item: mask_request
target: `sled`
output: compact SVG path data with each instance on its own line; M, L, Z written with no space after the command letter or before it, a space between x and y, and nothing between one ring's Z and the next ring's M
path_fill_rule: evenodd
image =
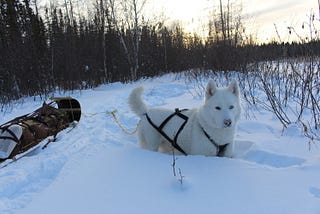
M81 117L81 108L80 103L76 99L69 97L52 97L51 100L57 104L59 110L64 111L68 114L69 120L73 122L74 121L79 121Z
M55 138L58 133L72 124L79 121L81 117L81 108L80 104L76 99L69 97L53 97L48 104L44 102L41 107L30 113L13 119L5 123L0 126L0 163L8 159L17 159L14 157L19 157L19 154L24 154L28 153L28 150L32 150L36 147L45 139L50 136L53 136L53 140L46 143L47 144L55 140Z

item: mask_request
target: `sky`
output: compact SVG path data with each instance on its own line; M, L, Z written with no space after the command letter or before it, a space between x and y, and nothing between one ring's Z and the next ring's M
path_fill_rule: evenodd
M242 7L243 22L246 26L246 32L252 34L256 35L259 41L270 41L274 39L284 41L291 41L297 38L293 30L291 36L289 33L288 27L293 27L298 35L302 38L310 37L309 22L310 24L310 14L315 14L315 19L314 23L319 30L319 17L318 0L266 0L243 0L235 2L243 6ZM207 20L208 14L219 5L219 0L149 0L148 11L152 11L152 13L159 13L163 14L167 22L178 20L183 24L185 30L191 32L196 32L201 35L205 35L208 21ZM301 29L304 22L305 29ZM226 0L222 2L227 2Z
M229 0L242 6L242 20L245 25L247 35L252 35L256 37L258 41L263 42L277 41L284 42L289 42L295 40L300 40L309 37L315 38L315 30L310 36L310 14L315 14L315 20L312 24L312 29L316 29L320 32L320 22L318 0L233 0ZM185 31L193 33L194 32L203 37L207 37L208 27L208 18L214 9L219 6L219 0L137 0L138 3L145 2L144 11L144 17L149 17L157 22L164 21L167 26L174 25L178 23L183 26ZM78 7L84 6L84 10L86 10L88 1L84 0L76 0ZM46 4L50 0L38 0L39 3ZM55 2L60 1L62 5L65 0L51 0ZM294 27L290 35L288 27ZM225 4L228 0L222 0ZM320 37L320 33L318 33L318 38ZM96 3L96 0L91 1ZM305 27L302 29L302 24Z

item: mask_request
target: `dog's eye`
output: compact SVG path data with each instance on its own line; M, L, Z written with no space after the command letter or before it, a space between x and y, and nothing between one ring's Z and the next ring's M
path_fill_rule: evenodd
M221 107L217 106L214 108L217 110L221 110Z
M233 109L234 107L232 104L230 107L229 105L229 109Z

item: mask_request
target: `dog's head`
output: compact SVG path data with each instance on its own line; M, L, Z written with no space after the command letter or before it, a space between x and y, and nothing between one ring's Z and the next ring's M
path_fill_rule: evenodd
M202 108L201 112L202 116L206 121L210 125L216 128L225 128L234 127L240 116L241 109L240 108L240 92L238 84L234 79L229 86L224 88L218 88L213 80L210 80L207 85L205 93L205 102Z

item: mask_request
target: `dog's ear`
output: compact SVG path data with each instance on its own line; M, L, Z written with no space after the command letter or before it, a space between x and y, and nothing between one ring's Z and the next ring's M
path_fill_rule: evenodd
M206 89L205 100L207 100L212 96L213 96L217 89L216 83L211 79L210 79L207 85Z
M228 90L230 90L234 95L239 96L240 92L239 86L237 81L233 79L228 88Z

